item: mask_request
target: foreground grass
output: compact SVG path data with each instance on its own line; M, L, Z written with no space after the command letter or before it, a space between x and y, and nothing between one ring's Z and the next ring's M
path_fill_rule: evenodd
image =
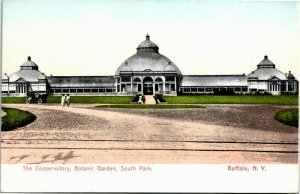
M88 104L92 103L111 104L129 104L133 98L132 96L71 96L70 102L73 103L84 103ZM61 101L61 97L59 96L48 96L47 98L47 102L50 103L60 103Z
M100 105L95 107L102 108L121 108L144 109L178 109L195 108L205 108L204 106L194 105L180 105L162 104L123 104L117 105L118 104L114 105Z
M2 116L2 121L1 130L4 131L9 131L17 128L22 127L32 122L36 119L36 116L33 114L29 112L17 109L9 108L2 108L3 111L7 113L6 114L3 118Z
M298 127L299 114L298 109L294 108L296 109L287 109L277 112L274 117L278 121L291 126Z
M298 95L285 95L275 96L267 95L263 96L257 95L237 95L227 96L207 95L200 95L196 96L164 96L163 98L170 104L269 104L290 105L298 105Z
M5 104L10 103L16 104L23 103L24 103L25 105L27 97L2 97L2 103L7 103Z

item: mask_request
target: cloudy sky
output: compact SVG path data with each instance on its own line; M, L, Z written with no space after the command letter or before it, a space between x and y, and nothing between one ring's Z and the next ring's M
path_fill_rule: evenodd
M3 0L3 41L2 72L10 74L18 70L20 65L27 60L27 56L31 56L33 61L39 65L39 69L48 75L113 75L120 64L129 57L134 54L139 43L145 40L145 36L148 32L151 40L159 46L160 53L171 59L181 70L183 74L235 74L250 73L263 58L267 54L270 60L274 62L277 68L285 73L291 70L299 78L300 54L300 20L299 2L293 1L285 2L258 1L254 2L238 1L177 1L115 0L111 1L97 0Z

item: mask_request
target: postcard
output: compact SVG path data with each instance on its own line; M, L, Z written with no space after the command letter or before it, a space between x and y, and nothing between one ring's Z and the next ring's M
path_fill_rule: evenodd
M298 139L299 65L299 3L295 1L192 1L98 0L3 0L2 5L1 116L1 192L150 192L293 193L299 192Z

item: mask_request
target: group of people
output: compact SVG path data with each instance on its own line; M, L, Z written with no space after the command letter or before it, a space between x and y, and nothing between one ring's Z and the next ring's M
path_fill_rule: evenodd
M146 100L145 96L143 95L142 97L140 94L138 102L140 104L145 104Z
M70 106L70 95L68 94L62 94L61 101L61 105L63 106L68 105L66 106Z

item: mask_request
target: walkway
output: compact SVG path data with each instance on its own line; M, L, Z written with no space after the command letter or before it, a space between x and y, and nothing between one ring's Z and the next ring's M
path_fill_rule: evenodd
M34 123L14 131L2 133L2 163L110 163L226 163L297 163L298 135L293 128L286 128L293 133L284 133L280 131L271 131L218 125L199 122L186 121L155 117L143 114L137 115L113 111L113 109L100 109L93 108L94 105L74 105L70 107L62 107L58 105L6 105L4 106L18 108L32 112L37 115L37 119ZM212 109L209 106L206 110ZM202 114L200 109L198 114Z
M145 95L145 100L146 98L145 104L156 104L156 102L153 96L154 95Z

